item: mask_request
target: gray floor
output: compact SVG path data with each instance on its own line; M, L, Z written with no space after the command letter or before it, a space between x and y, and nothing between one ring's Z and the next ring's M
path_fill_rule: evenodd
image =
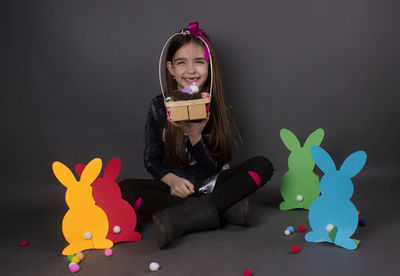
M110 257L105 257L102 250L93 250L85 251L86 258L81 264L81 275L243 275L243 270L248 269L255 275L394 275L398 273L398 263L400 259L400 242L397 236L400 230L398 196L399 189L396 177L363 174L355 180L356 184L353 201L361 212L361 217L367 218L367 226L359 227L353 237L361 240L359 248L353 251L347 250L328 244L307 243L304 239L304 234L298 232L288 237L283 235L283 230L290 225L296 227L301 224L308 226L307 212L303 210L281 211L277 208L280 201L279 179L273 180L269 186L251 196L251 202L253 225L249 229L229 225L217 230L191 234L183 237L171 246L163 250L158 249L154 235L153 227L149 218L142 218L137 229L144 237L142 241L129 243L117 244L113 247L114 255ZM66 244L61 231L61 221L66 210L65 202L56 201L49 190L47 196L36 202L27 202L19 205L10 200L5 200L2 204L0 257L2 261L0 268L0 275L71 275L66 257L59 254ZM159 272L151 272L148 267L153 260L161 265ZM296 255L291 252L291 245L298 245L302 250ZM23 239L28 239L31 244L26 247L20 247L19 242ZM58 197L64 192L58 187L55 191Z

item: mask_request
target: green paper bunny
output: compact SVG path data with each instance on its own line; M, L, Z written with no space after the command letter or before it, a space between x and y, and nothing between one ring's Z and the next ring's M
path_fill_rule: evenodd
M319 178L313 171L315 164L310 153L310 147L313 145L320 145L324 136L324 130L319 128L309 135L305 142L303 147L300 146L300 143L296 136L288 129L282 129L280 132L280 136L284 144L291 152L288 158L288 167L289 169L282 178L280 187L282 196L284 200L280 205L280 210L287 210L300 208L309 210L311 203L320 195Z

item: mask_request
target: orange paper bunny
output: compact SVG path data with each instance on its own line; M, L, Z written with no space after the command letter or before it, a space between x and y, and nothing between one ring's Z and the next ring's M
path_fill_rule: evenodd
M98 176L102 167L102 162L100 158L95 158L86 166L81 175L80 181L77 181L71 171L63 164L57 161L53 163L52 167L54 173L57 178L67 189L65 196L66 203L70 207L63 219L62 226L63 233L65 238L69 244L62 252L63 256L77 253L83 250L96 248L99 249L111 248L113 245L112 241L106 239L109 227L107 217L103 210L96 205L92 195L92 189L91 185Z

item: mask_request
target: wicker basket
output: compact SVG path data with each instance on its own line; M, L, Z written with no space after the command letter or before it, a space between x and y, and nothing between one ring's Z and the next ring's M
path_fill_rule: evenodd
M163 55L165 48L173 37L177 35L182 35L182 33L176 33L169 38L165 44L161 52L159 63L159 78L162 94L164 98L164 103L169 117L171 121L197 120L201 120L207 118L212 96L213 76L213 67L211 53L208 44L200 37L199 37L207 48L208 49L211 75L210 89L209 93L210 97L206 98L192 100L174 101L168 101L165 95L161 78L161 68Z

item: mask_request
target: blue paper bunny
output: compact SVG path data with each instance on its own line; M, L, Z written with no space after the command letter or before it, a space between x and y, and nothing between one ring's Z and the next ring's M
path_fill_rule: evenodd
M318 146L312 146L310 149L312 158L320 169L325 173L321 179L320 184L321 195L312 203L309 212L309 221L312 231L306 234L305 239L311 242L332 242L346 249L353 249L357 248L357 244L354 240L350 238L356 230L358 223L358 217L357 210L351 200L354 189L351 178L358 174L365 164L367 156L364 151L358 151L353 153L346 158L339 170L337 170L334 162L330 156L325 150ZM333 229L337 230L336 236L333 241L328 233Z

